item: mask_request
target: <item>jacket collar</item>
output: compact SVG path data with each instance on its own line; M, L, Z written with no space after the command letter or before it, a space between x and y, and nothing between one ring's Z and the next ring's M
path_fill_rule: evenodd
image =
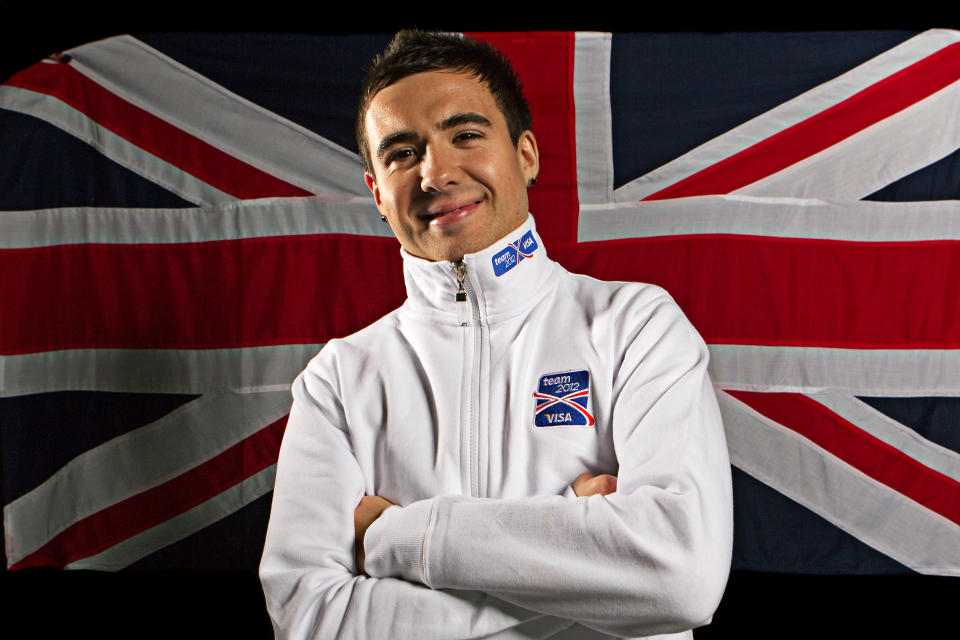
M474 308L475 301L482 321L491 322L524 312L543 296L555 280L550 277L558 265L548 258L542 240L537 233L533 216L528 214L527 220L519 227L484 250L464 256L463 263L466 267L465 287L468 294L466 302L457 302L458 279L452 262L431 262L414 256L401 249L408 300L403 307L414 313L452 322L457 322Z

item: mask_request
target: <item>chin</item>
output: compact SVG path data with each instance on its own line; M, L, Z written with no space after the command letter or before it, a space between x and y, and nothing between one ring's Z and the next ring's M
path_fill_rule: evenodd
M445 261L450 262L455 262L463 258L466 252L461 250L456 250L452 249L448 251L438 252L434 254L435 257L430 259L437 262Z
M441 241L429 247L425 247L428 251L429 259L433 261L445 261L454 262L461 259L466 254L475 252L483 249L472 246L476 243L465 242L463 238L447 237L445 242Z

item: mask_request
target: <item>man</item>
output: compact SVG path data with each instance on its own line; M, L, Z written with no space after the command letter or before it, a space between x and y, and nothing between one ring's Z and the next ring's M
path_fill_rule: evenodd
M522 89L508 62L487 45L453 35L402 31L368 73L358 117L358 139L368 187L402 247L408 299L402 307L351 337L330 342L293 384L294 401L278 464L273 508L261 569L268 608L279 637L438 638L598 638L683 632L708 621L721 596L729 567L732 532L729 466L719 414L707 373L707 348L665 291L651 285L602 282L569 273L548 258L528 210L527 191L539 169L537 144Z

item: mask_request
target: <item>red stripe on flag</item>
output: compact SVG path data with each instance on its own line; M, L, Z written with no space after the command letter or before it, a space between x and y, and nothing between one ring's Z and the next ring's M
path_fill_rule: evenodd
M892 446L867 433L803 394L750 392L727 390L728 393L779 424L800 434L867 475L954 522L960 525L960 483L926 466Z
M0 353L8 354L78 348L211 348L322 342L355 332L401 304L405 298L400 253L395 239L356 236L304 235L199 243L134 245L67 245L0 252L0 300L17 300L0 312Z
M921 100L960 79L960 43L955 43L899 71L825 110L645 198L653 200L710 194L725 194L762 179L825 149Z
M738 236L675 236L586 243L575 249L552 250L550 254L570 270L603 279L647 282L663 286L676 300L708 343L853 348L960 348L960 268L960 242L950 241L864 243L820 240Z
M578 200L576 167L575 108L573 93L573 79L576 35L572 32L509 33L472 33L468 35L487 42L503 52L510 60L524 86L524 92L529 102L540 153L540 170L536 186L528 190L531 211L544 213L537 220L537 231L550 247L563 242L576 242L578 219Z
M73 524L36 551L10 567L11 570L42 566L62 567L72 562L97 554L120 542L160 524L197 506L268 467L276 462L287 418L284 416L209 460L167 482L117 503Z
M117 96L66 64L38 63L11 77L5 84L53 96L75 108L99 124L139 147L220 190L241 199L283 196L305 196L311 193L262 171L220 150Z
M401 259L394 239L312 234L202 243L138 245L69 245L0 252L0 300L29 301L6 307L0 317L0 353L12 354L75 348L219 348L323 342L358 330L404 302ZM960 348L960 246L960 242L870 243L727 236L690 236L613 241L551 251L568 269L608 280L651 282L668 289L708 343L855 348Z

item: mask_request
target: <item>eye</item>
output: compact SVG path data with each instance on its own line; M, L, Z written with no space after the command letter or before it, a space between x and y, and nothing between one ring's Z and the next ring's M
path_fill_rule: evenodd
M389 165L398 162L402 162L411 158L415 158L417 154L415 149L408 147L400 148L393 151L387 156L385 164Z
M468 142L473 140L482 138L483 136L480 132L474 131L464 131L457 133L454 137L454 142Z

